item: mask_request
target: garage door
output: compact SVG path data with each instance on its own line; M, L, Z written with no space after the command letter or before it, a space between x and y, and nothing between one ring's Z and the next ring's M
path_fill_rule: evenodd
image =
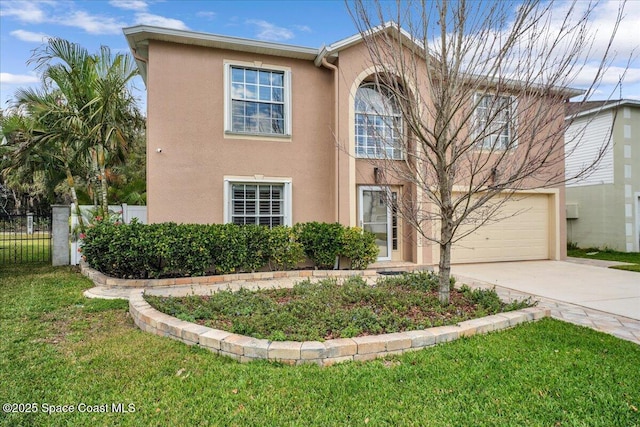
M550 236L549 225L549 195L532 195L520 196L505 203L501 209L500 216L503 220L486 224L455 244L452 249L452 263L462 263L508 261L549 259L549 240Z

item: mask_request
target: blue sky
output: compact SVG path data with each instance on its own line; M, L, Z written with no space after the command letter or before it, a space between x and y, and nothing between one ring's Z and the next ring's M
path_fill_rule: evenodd
M80 44L94 52L103 44L116 51L129 51L121 28L138 24L145 24L263 40L317 48L357 33L343 0L253 1L163 0L0 0L0 108L6 108L8 100L19 87L37 84L38 77L27 63L33 49L39 47L47 37L61 37ZM624 61L634 47L639 51L640 0L628 0L626 15L614 46L620 58L613 66L624 67ZM599 29L597 45L603 43L618 1L602 0L593 17L593 27ZM640 62L637 53L623 85L623 98L640 99ZM605 78L606 84L593 99L607 98L612 89L611 83L618 81L619 69L613 67ZM136 83L140 99L144 97L144 85L140 79ZM581 87L580 77L573 86Z

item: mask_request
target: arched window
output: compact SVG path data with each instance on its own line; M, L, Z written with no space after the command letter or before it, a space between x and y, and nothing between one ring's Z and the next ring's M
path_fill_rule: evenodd
M365 83L358 88L355 98L355 153L357 157L374 158L402 159L402 118L400 110L395 98L390 90L384 86L373 83Z

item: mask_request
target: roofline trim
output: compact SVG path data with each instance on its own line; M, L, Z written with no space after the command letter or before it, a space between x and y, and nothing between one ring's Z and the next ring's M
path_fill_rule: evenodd
M579 118L588 115L597 113L614 108L625 106L627 105L640 107L640 100L626 99L622 99L611 103L577 113L565 116L565 120Z
M288 53L294 53L316 57L319 49L300 46L249 39L244 38L184 30L145 25L137 25L123 28L123 32L127 38L139 34L147 34L149 39L153 39L153 35L174 37L189 40L218 43L222 45L226 45L235 50L242 47L247 48L269 49L279 51L285 55Z

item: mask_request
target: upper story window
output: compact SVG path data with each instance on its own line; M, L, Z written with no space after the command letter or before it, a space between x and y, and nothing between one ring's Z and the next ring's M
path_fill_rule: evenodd
M403 158L402 145L402 118L400 110L395 98L388 88L372 83L365 83L358 88L355 98L355 153L357 157L372 158L385 158L398 160Z
M475 99L477 107L475 113L475 128L478 135L482 135L482 139L478 141L478 147L482 149L493 150L506 150L514 147L513 138L513 113L515 102L514 97L482 94L477 94Z
M234 133L242 133L263 135L284 136L290 134L290 95L288 71L248 67L237 65L228 65L227 76L228 91L226 131Z

